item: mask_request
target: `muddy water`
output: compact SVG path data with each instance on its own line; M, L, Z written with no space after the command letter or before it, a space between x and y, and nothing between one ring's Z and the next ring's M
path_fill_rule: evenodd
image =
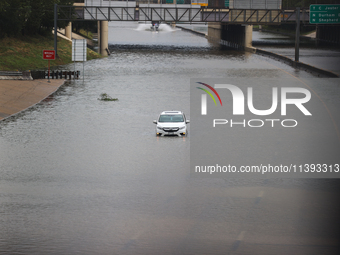
M287 72L304 79L312 76L263 57L235 51L221 51L202 38L179 30L166 29L157 33L140 28L137 23L116 24L110 24L109 33L112 54L106 58L85 62L85 79L69 82L52 98L16 117L0 123L0 254L318 254L322 251L331 255L336 248L338 233L327 229L333 225L334 199L335 183L330 181L298 180L237 181L218 179L199 180L190 178L189 161L190 129L187 137L156 137L153 121L162 110L183 110L190 119L189 96L189 78L260 77L287 77ZM98 100L102 92L119 99L113 102L105 102ZM82 64L76 64L77 70L82 70Z

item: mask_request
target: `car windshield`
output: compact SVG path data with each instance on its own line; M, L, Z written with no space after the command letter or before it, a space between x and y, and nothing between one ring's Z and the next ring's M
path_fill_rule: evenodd
M159 120L159 122L184 122L183 115L160 115Z

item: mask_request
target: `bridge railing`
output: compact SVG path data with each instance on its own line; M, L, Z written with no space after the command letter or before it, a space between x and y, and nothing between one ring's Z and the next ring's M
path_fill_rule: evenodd
M128 5L133 4L137 6L140 4L187 4L200 5L204 6L208 4L208 0L119 0L85 0L79 1L76 2L79 3L84 3L85 6L112 6L123 5L128 3Z
M150 21L173 22L224 22L234 24L278 24L281 22L296 22L296 10L259 9L229 9L214 7L182 4L180 5L166 4L162 5L158 4L140 4L137 8L134 2L129 2L128 6L123 5L115 6L58 6L58 20L96 20L119 21ZM309 10L301 10L300 17L301 22L309 22Z

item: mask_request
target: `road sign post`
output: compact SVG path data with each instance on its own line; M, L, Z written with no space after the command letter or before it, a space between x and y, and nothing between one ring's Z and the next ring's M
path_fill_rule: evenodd
M48 60L48 82L50 82L49 76L50 78L50 60L55 60L55 50L43 50L43 59Z
M310 18L309 22L312 24L340 24L340 4L323 4L321 5L310 5Z
M56 4L54 4L54 48L56 55L57 53L57 27L58 13L58 9L57 11L58 5Z

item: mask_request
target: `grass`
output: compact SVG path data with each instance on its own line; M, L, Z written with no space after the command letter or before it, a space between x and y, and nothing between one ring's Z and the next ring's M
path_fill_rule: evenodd
M0 39L0 70L9 71L20 70L18 71L41 69L48 69L48 61L42 59L42 50L54 50L54 38L52 34L48 36L30 36L19 38L6 38ZM58 37L58 56L55 60L51 60L50 63L51 67L72 63L72 42L66 40ZM87 51L87 59L89 60L102 57L97 53L89 49Z
M91 31L83 30L85 29L80 29L79 32L81 35L87 38L92 40L93 38L93 33Z

